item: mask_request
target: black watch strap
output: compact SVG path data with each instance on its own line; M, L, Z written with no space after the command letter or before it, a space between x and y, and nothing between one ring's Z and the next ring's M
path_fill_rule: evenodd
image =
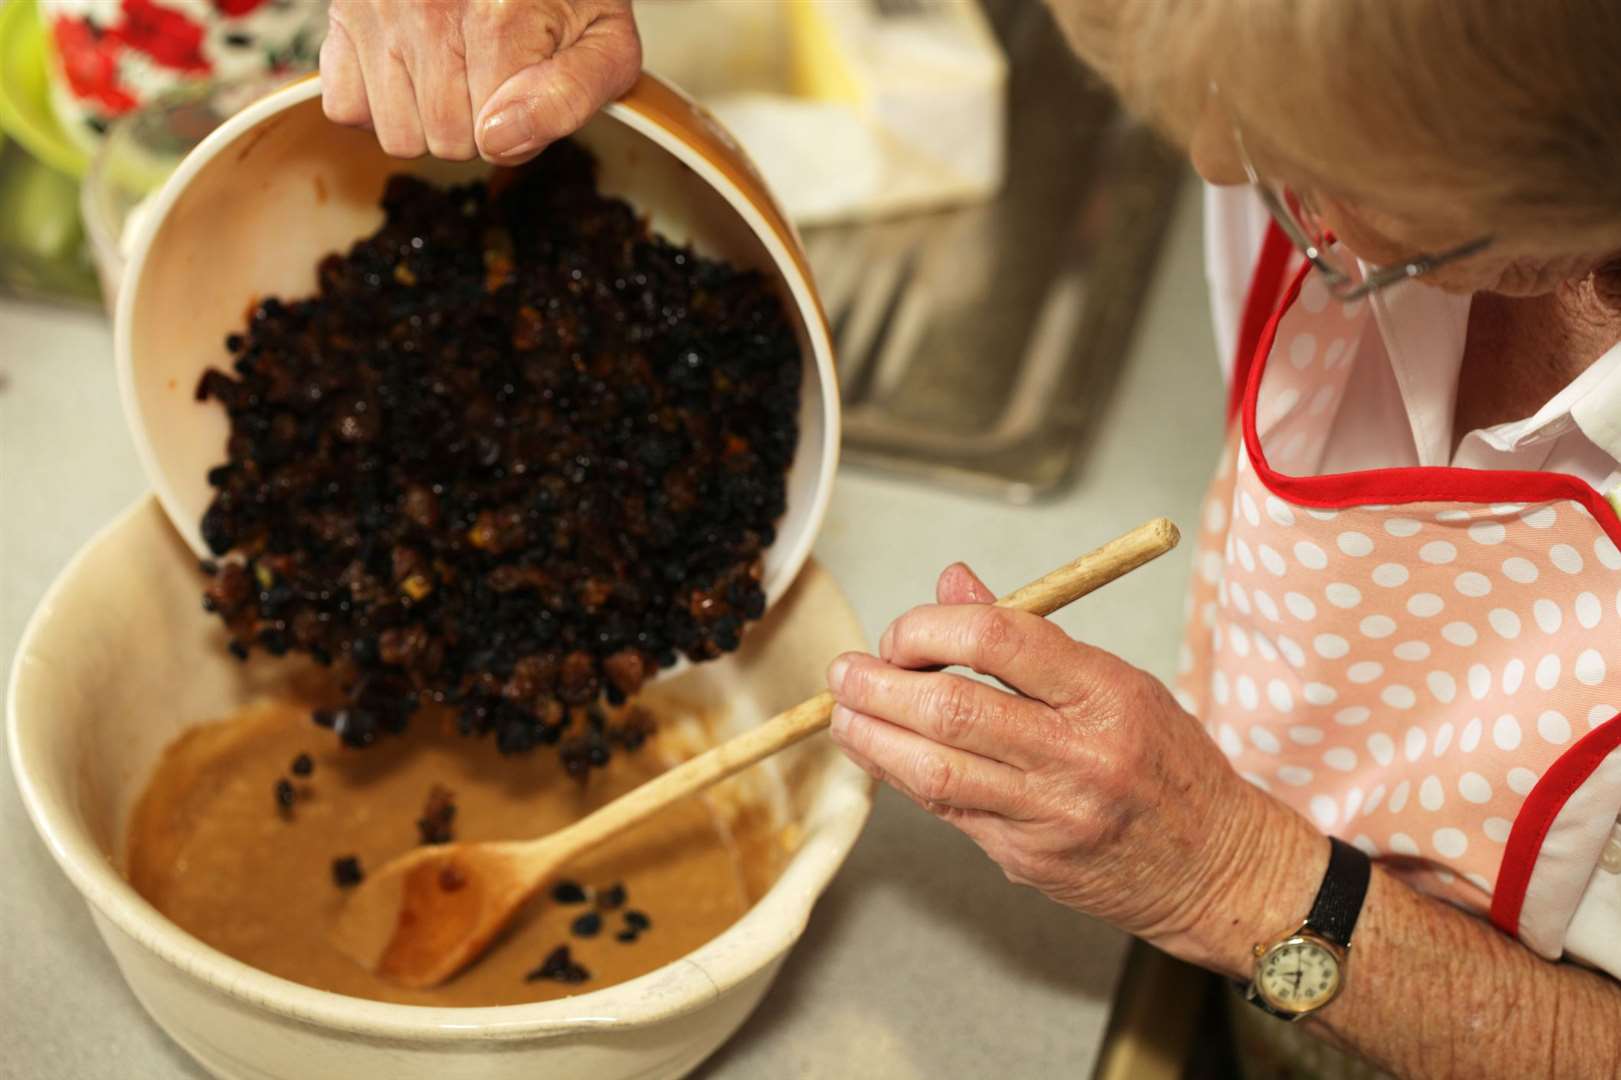
M1330 837L1331 851L1328 866L1312 908L1305 921L1305 926L1343 948L1349 948L1353 932L1364 902L1371 875L1371 861L1365 852L1335 837Z
M1371 876L1371 860L1362 850L1330 836L1330 859L1316 898L1302 927L1349 951L1351 939L1363 905ZM1245 999L1272 1016L1291 1022L1302 1019L1310 1013L1287 1012L1274 1007L1260 994L1253 977L1244 988ZM1255 952L1259 962L1266 950L1257 944Z

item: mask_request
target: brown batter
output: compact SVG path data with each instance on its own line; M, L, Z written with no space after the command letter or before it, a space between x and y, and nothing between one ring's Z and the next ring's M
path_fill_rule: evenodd
M318 988L375 1000L428 1005L492 1005L544 1000L597 989L647 973L693 950L732 924L769 885L780 865L781 846L763 811L690 798L565 869L564 876L592 889L623 883L627 897L623 910L601 910L602 930L592 938L574 936L569 925L594 904L558 904L545 895L481 961L439 988L412 991L381 980L332 949L326 936L345 897L332 875L333 859L354 854L370 870L419 843L417 821L434 784L454 791L456 840L524 838L557 829L657 774L666 764L657 738L635 753L619 751L583 785L566 776L556 754L499 755L491 739L468 739L453 733L446 718L418 715L408 734L363 750L346 749L310 723L308 704L281 700L249 707L232 718L191 729L167 749L135 812L127 845L127 873L134 887L167 917L206 943L258 969ZM524 979L560 943L592 974L583 984ZM631 944L616 940L627 908L644 912L652 924ZM277 810L275 786L286 777L298 793L291 811ZM309 754L315 766L307 777L292 776L289 765L301 753ZM663 726L680 707L667 703L651 706Z

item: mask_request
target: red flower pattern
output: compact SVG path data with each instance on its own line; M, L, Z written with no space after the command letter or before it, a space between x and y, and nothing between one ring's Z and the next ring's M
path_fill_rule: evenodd
M208 74L212 68L201 52L205 28L181 12L160 5L150 0L122 0L122 21L107 32L110 36L115 35L131 48L147 54L160 65L189 73Z
M118 115L131 109L137 104L134 96L120 85L116 54L124 49L122 43L94 29L87 19L63 18L56 19L52 28L54 42L70 88L76 97L93 101L109 114Z
M209 0L215 14L199 20L166 4L173 0L119 0L115 18L104 21L113 11L91 17L60 15L50 18L50 31L68 88L95 125L139 106L143 91L125 82L123 74L134 57L172 73L168 78L158 80L160 87L177 81L210 76L214 71L207 24L220 23L229 28L233 22L250 19L271 0ZM283 56L273 51L285 44L278 41L260 47L259 60L267 69L280 70L293 55ZM300 27L295 42L305 42L305 27ZM300 61L312 59L301 54Z
M213 5L217 11L228 17L241 17L247 15L265 4L269 0L213 0Z

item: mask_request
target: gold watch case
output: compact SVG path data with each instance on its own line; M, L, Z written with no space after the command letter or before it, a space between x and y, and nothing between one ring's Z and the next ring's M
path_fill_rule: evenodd
M1270 944L1254 946L1256 964L1249 992L1273 1011L1290 1019L1299 1019L1321 1009L1333 1001L1343 988L1349 950L1302 926L1291 934Z

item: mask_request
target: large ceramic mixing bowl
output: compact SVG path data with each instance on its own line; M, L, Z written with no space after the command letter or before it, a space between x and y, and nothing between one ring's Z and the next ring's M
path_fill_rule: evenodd
M502 1007L440 1008L388 1004L320 991L253 969L209 947L172 923L135 892L119 872L130 814L163 748L191 724L222 716L273 688L287 668L268 659L240 665L226 654L223 628L198 609L202 580L191 552L149 496L92 540L56 581L25 633L11 677L8 726L10 756L27 811L62 869L81 892L132 990L157 1022L214 1075L239 1080L457 1080L569 1080L677 1077L691 1069L735 1030L762 995L860 831L870 808L871 783L823 737L804 742L761 766L775 771L778 821L797 841L774 885L735 925L675 963L625 983L555 1001ZM694 704L719 708L726 729L741 730L821 689L826 659L864 644L857 620L830 577L812 562L735 653L672 678L669 691Z

